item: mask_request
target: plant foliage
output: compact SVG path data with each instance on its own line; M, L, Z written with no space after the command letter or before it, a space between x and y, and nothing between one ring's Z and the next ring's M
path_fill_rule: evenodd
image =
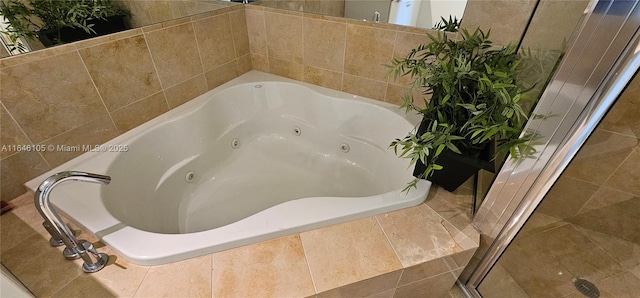
M39 31L53 30L59 34L61 28L65 27L78 28L82 29L86 32L95 34L91 21L99 19L106 20L107 17L121 15L130 15L129 12L112 4L109 0L0 0L0 13L5 19L8 24L6 32L14 44L18 38L22 37L27 38L32 38L37 37ZM57 43L61 43L58 37Z
M441 20L436 23L432 29L439 30L441 30L451 32L458 32L460 26L461 20L458 20L457 17L453 17L450 15L448 20L441 16Z
M497 146L496 155L509 153L512 157L518 157L525 153L530 153L532 148L526 145L527 137L520 138L523 125L527 118L521 104L528 99L525 89L516 82L517 73L520 61L514 45L496 48L489 39L490 31L486 33L477 28L472 34L463 29L460 35L462 40L451 40L446 33L440 32L436 36L428 34L429 42L414 49L403 59L393 59L387 75L393 75L396 80L400 76L409 76L412 80L413 87L423 89L422 95L431 99L420 99L424 104L419 104L413 96L405 96L403 106L408 111L415 111L423 115L424 133L417 134L417 130L409 132L404 138L395 140L391 144L398 156L410 159L410 165L414 165L419 159L427 168L420 178L428 177L433 171L443 169L436 161L444 150L466 155L477 156L483 148L494 141ZM408 186L415 186L417 179Z

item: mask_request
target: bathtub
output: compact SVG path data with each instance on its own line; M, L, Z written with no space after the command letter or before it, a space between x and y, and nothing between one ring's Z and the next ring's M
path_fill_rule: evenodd
M27 187L33 190L47 177L60 171L75 170L112 176L112 182L108 185L73 182L62 184L51 192L51 201L58 210L92 233L129 261L142 265L158 265L190 258L282 236L417 205L424 201L431 185L425 179L407 193L401 191L413 177L407 160L398 158L388 146L394 138L402 137L420 120L406 115L396 106L252 70L100 146L83 145L88 152L27 183Z

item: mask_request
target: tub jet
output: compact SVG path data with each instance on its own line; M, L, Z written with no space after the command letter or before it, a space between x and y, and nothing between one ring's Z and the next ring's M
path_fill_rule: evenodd
M293 132L296 136L300 136L301 134L301 129L299 127L295 126L293 128Z
M340 145L340 148L342 152L346 153L350 151L350 146L348 144L344 143Z
M233 139L231 143L231 147L235 149L240 147L240 141L237 139Z
M194 172L192 171L188 172L185 176L185 179L187 183L192 183L195 179L196 176Z

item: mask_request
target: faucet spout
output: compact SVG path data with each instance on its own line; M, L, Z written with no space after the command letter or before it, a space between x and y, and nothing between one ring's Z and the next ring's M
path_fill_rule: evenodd
M36 208L45 221L43 224L52 237L51 243L58 242L62 242L67 247L64 253L65 257L73 259L79 257L84 259L83 270L86 272L95 272L103 268L106 264L108 260L108 256L103 253L98 253L92 245L86 241L77 239L74 234L63 221L54 209L49 200L50 192L59 184L69 181L77 181L104 184L109 184L112 179L108 176L77 171L65 171L53 175L49 177L42 182L34 194L34 199Z

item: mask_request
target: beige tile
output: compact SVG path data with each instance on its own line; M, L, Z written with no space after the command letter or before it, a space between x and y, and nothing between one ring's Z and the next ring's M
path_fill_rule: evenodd
M63 257L60 250L49 245L48 238L43 238L39 233L23 239L20 244L2 253L0 257L4 266L10 271L37 297L47 297L51 296L67 284L83 273L81 268L78 263L67 260ZM29 247L29 257L25 257L25 252L24 247Z
M47 59L55 56L65 54L71 52L76 52L76 47L72 44L68 44L64 45L61 45L36 51L29 52L27 53L9 57L9 58L0 59L0 68L15 66L22 64L35 62L43 59Z
M638 138L626 136L597 129L590 137L571 163L564 173L568 176L584 180L598 185L602 185L608 177L612 175L638 143Z
M630 297L628 298L636 297L638 292L640 294L640 279L629 272L624 272L617 275L612 276L598 283L599 289L603 292L602 297Z
M393 289L378 293L377 293L366 297L369 298L392 298L394 295L396 290L395 288Z
M279 13L265 12L266 38L269 58L273 58L298 64L303 64L303 17Z
M343 76L342 87L342 91L345 92L382 101L384 101L386 89L386 83L382 81L378 81L369 79L363 77L355 76L344 73Z
M538 28L535 30L528 30L522 42L521 48L533 48L535 49L543 47L547 49L564 50L563 48L582 18L584 17L584 12L590 2L585 0L576 0L572 1L540 1L536 9L535 13L531 18L529 28ZM553 20L555 26L548 26L549 20ZM519 26L521 24L513 24Z
M252 63L251 54L247 54L236 59L237 63L237 69L238 75L240 75L252 70L253 68Z
M322 292L373 277L398 270L402 268L401 264L379 226L373 218L365 218L359 220L306 232L300 234L315 286L318 292Z
M638 244L596 231L584 228L578 226L578 228L581 232L584 235L615 259L624 269L631 270L635 270L640 269L640 244Z
M15 212L19 209L23 209L26 207L18 206L14 206L12 211L3 214L0 218L0 254L3 254L13 248L25 239L38 234L39 233L35 230ZM33 194L31 197L31 203L33 206ZM41 217L39 218L33 218L41 221ZM14 205L14 200L9 203Z
M503 255L498 263L505 269L507 274L519 285L521 289L531 297L562 297L572 291L573 287L572 280L573 276L562 266L557 262L553 256L545 252L539 251L532 247L523 248L517 245L510 245ZM556 239L553 246L556 247L555 243L561 243L563 239ZM519 292L517 288L504 289L506 290ZM543 247L539 244L546 242L538 242L537 247Z
M416 48L420 45L425 44L429 44L431 41L427 35L423 33L420 34L408 32L398 32L396 41L394 45L393 58L400 59L406 57L411 51L411 50ZM427 33L437 37L438 31L434 30L427 30Z
M22 152L15 154L3 159L0 163L0 178L2 181L0 192L2 200L10 200L24 193L26 189L23 184L33 178L51 169L39 153L31 151L33 152Z
M203 72L203 69L197 47L193 27L191 23L187 23L167 28L151 32L145 34L146 39L161 82L163 87L166 88L188 79Z
M206 79L204 75L199 75L195 77L186 81L173 86L165 90L165 93L170 110L204 93L208 90L207 83Z
M402 298L405 297L409 298L418 297L446 297L447 293L455 283L455 279L451 273L445 273L433 277L398 287L395 293L394 297Z
M624 161L620 167L609 178L604 185L611 188L631 193L640 197L640 147L637 147Z
M441 258L437 259L418 264L404 269L403 273L398 283L398 286L406 285L407 284L427 278L442 274L443 273L450 272L452 268L449 268L448 264Z
M304 44L304 50L303 59L305 66L310 66L338 72L342 72L344 67L344 61L346 37L346 24L308 18L304 18L303 26Z
M434 210L441 216L454 225L458 230L465 230L471 222L472 217L471 212L472 206L473 192L471 189L464 187L460 187L452 193L445 190L437 186L436 190L436 194L432 199L425 201L425 204Z
M12 148L19 149L13 145L30 145L31 143L15 121L13 120L11 116L4 107L0 105L0 128L2 132L0 135L0 147L5 146L11 149L4 150L0 150L0 158L4 158L10 155L19 152L16 150Z
M640 92L640 77L635 77L630 83L603 120L599 127L602 129L612 131L625 135L640 138L640 116L640 99L638 95Z
M136 265L129 262L115 253L108 246L99 247L96 245L98 252L109 254L109 260L106 266L98 272L88 275L102 288L118 297L133 297L150 270L150 267ZM72 296L66 295L66 297L76 297ZM202 266L206 268L208 266ZM77 281L80 283L83 281Z
M66 285L51 297L57 298L76 297L119 297L114 293L107 289L95 279L91 276L86 274L82 274L76 278Z
M561 219L568 218L577 214L579 210L583 207L599 188L598 186L584 181L565 176L561 176L546 196L539 206L538 211L544 214Z
M383 65L390 63L393 55L394 45L396 37L396 32L389 30L371 27L347 24L347 33L344 72L349 74L380 81L386 81L387 68Z
M318 18L323 17L327 19L339 19L336 17L341 17L344 16L345 6L345 2L338 0L305 0L304 3L305 18L309 15L317 14ZM335 17L330 17L334 15Z
M479 287L479 290L484 297L529 297L513 278L500 264L496 264L482 282Z
M558 218L554 217L538 212L534 212L522 228L518 235L519 239L522 239L545 231L550 229L555 228L561 225L568 224L565 222Z
M619 263L599 247L588 249L583 251L579 251L560 260L559 263L569 271L572 275L581 277L596 283L604 278L626 271Z
M161 89L159 80L156 72L144 38L141 34L131 37L79 50L80 54L108 110L112 111L157 92Z
M167 104L163 91L153 95L138 101L112 112L111 115L116 126L119 132L123 133L169 110Z
M140 29L133 29L129 30L123 31L107 35L96 37L89 39L79 41L72 44L79 50L100 45L106 43L108 43L142 34L143 31Z
M212 297L212 265L211 255L199 257L164 265L151 267L139 288L133 297Z
M24 131L32 142L37 143L66 131L80 126L94 119L107 115L104 106L78 53L72 52L14 67L6 68L0 71L0 80L4 86L0 91L0 96L4 105Z
M518 42L524 31L527 24L521 20L528 20L537 2L532 0L515 1L507 0L468 0L466 7L464 17L461 24L461 29L466 29L472 32L479 26L485 32L491 29L491 40L498 45L505 45L511 42Z
M34 194L32 191L28 191L23 194L10 201L10 203L14 205L14 207L11 211L11 214L13 214L19 218L19 220L30 227L30 229L41 235L45 238L49 238L49 234L42 225L43 219L41 215L37 211L34 204ZM25 235L31 233L28 231L23 231ZM15 241L10 245L14 245L19 242ZM7 232L14 233L10 230L1 232ZM27 236L21 237L26 238ZM3 220L3 224L5 223Z
M130 11L132 15L131 22L133 27L140 27L153 24L164 21L170 20L173 17L170 4L173 1L125 1L126 6Z
M600 187L591 197L588 202L583 205L579 212L579 214L603 208L637 197L632 194L604 187Z
M269 58L269 69L270 73L281 76L300 81L303 81L304 71L303 65L294 62L272 58Z
M638 244L640 244L640 226L638 223L637 211L640 206L640 196L627 200L598 209L585 212L565 220L577 226L578 226L596 231Z
M245 10L247 25L247 29L250 48L250 52L253 54L267 55L267 51L265 18L264 11L260 10L250 9Z
M320 86L340 91L342 84L342 73L309 66L304 66L304 76L303 81L309 83Z
M41 153L49 165L53 167L57 166L78 156L88 151L87 148L91 148L101 144L119 135L110 117L106 116L90 122L82 126L61 134L45 141L41 144L47 145L47 149ZM50 150L50 145L53 145L54 150Z
M215 297L306 297L315 293L313 285L301 242L298 235L283 237L217 253L213 255L213 285Z
M404 102L404 96L412 96L414 106L418 108L425 108L427 104L427 101L430 97L430 95L425 95L421 94L421 89L416 89L408 87L401 86L394 84L389 83L387 86L385 100L387 102L401 106Z
M193 18L187 17L180 17L173 19L169 20L146 26L142 27L143 33L147 33L163 29L163 28L167 28L176 26L191 22ZM197 19L199 18L195 18L193 19Z
M208 88L210 90L215 88L221 85L238 76L237 65L236 61L233 61L213 69L205 74L207 82Z
M246 14L244 9L230 12L229 16L231 23L231 28L235 47L236 57L244 56L250 53L250 45L249 41Z
M267 56L265 55L256 54L252 53L251 56L252 69L264 72L269 72L269 60Z
M418 34L407 32L398 32L393 52L393 59L401 59L406 57L411 51L411 50L417 48L419 45L431 43L429 37L425 34ZM409 87L413 85L413 78L409 75L399 75L397 78L390 72L388 79L396 85L400 86ZM437 37L437 31L430 30L427 32ZM387 65L391 65L391 59L383 64ZM387 68L385 69L388 71L391 69ZM417 55L414 59L418 58Z
M408 267L464 251L473 247L469 247L463 242L459 243L453 236L461 233L454 228L449 224L431 208L423 204L417 206L375 216L387 236L404 267ZM428 239L423 235L429 235Z
M229 18L229 14L223 14L196 21L193 24L198 45L202 59L202 63L206 72L216 67L231 61L236 57L233 38L231 28L231 24Z
M393 291L398 283L398 280L403 270L396 270L396 271L385 274L361 281L335 289L320 293L316 296L319 298L338 297L385 297L385 295L388 295L387 291ZM387 298L392 296L386 296Z

